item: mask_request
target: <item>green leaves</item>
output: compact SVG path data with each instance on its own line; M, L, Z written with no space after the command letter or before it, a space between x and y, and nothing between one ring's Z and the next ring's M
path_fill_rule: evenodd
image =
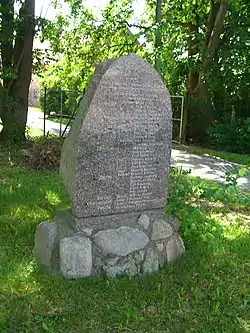
M244 167L237 170L237 175L228 172L225 176L226 178L226 184L219 184L188 175L190 174L176 168L171 168L169 179L169 195L166 208L168 213L177 215L181 222L181 230L185 237L190 238L195 237L206 243L210 247L214 250L216 250L223 236L223 228L210 216L209 211L214 207L230 206L237 205L237 206L242 205L246 207L250 207L250 194L239 190L236 186L238 177L243 175L246 176L249 169ZM203 210L205 206L207 210Z
M246 177L250 175L250 168L244 167L242 167L238 169L237 172L237 176L240 177Z
M97 63L105 60L108 58L113 58L129 52L135 52L140 50L140 45L137 41L137 36L133 35L129 29L127 24L130 19L133 12L131 5L131 1L127 0L117 1L111 1L107 7L101 12L101 17L97 18L90 10L84 7L84 2L77 0L68 1L72 13L71 17L59 16L44 30L43 34L49 40L54 54L58 54L59 60L55 63L50 65L46 70L41 81L43 85L50 87L60 87L71 90L82 90L85 86Z

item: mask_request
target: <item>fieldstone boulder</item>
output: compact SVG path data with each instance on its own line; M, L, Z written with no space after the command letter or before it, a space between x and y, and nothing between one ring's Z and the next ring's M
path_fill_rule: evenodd
M40 263L42 265L48 269L49 270L54 269L56 262L55 262L57 258L58 257L56 253L57 249L57 244L58 228L56 223L54 222L42 222L37 226L36 231L35 243L34 252L34 256Z
M154 220L153 226L151 238L153 240L158 240L166 238L171 237L173 233L173 229L171 225L165 221L163 220L156 220L155 222Z
M143 232L141 230L125 226L117 229L112 229L104 230L99 232L93 236L93 240L96 246L102 250L104 254L108 254L116 256L125 256L131 253L144 248L148 244L149 240L148 236Z
M138 224L146 230L147 230L150 224L150 220L148 216L145 214L141 214L138 220Z
M73 215L79 218L94 216L100 216L163 208L167 197L168 177L170 166L172 131L172 115L170 95L159 74L151 65L134 53L103 63L97 66L96 70L90 81L69 134L64 143L60 166L60 174L67 191L72 201L72 207Z
M144 262L143 263L142 268L143 274L150 274L158 270L160 264L157 252L155 249L149 248L146 253Z
M65 238L60 241L60 266L62 274L66 278L73 278L90 276L92 271L92 250L91 241L87 238L83 236L74 236Z
M114 278L120 276L136 276L134 275L138 274L138 268L134 261L132 257L130 257L127 261L122 263L113 265L109 265L105 270L107 274L110 278Z
M177 234L176 234L167 242L166 247L166 253L168 262L170 262L174 261L180 257L185 253L185 248L184 243L181 237Z

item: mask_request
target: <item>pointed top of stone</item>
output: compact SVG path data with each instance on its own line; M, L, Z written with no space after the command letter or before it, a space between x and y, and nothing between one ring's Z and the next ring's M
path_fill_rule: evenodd
M78 217L98 216L160 208L164 206L167 196L167 180L169 171L172 133L172 114L169 94L159 75L151 65L135 54L133 53L114 60L109 60L98 65L94 74L90 80L84 97L81 102L76 118L63 147L60 168L60 175L71 199L73 214Z

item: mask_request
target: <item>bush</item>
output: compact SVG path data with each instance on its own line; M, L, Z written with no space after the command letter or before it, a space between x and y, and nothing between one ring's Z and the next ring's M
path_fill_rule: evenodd
M213 147L220 150L228 151L243 154L250 154L250 118L243 121L239 121L234 124L215 124L209 128L208 133L208 140L210 144Z
M63 139L55 137L56 138L44 138L33 145L33 147L25 151L26 163L29 168L37 170L55 170L59 168L60 162L61 151L63 143Z
M46 110L45 110L47 115L53 114L60 115L61 111L61 107L62 109L62 114L70 116L74 111L77 105L80 96L81 96L80 92L76 91L62 91L57 89L47 88L46 95ZM40 104L43 111L44 111L45 93L44 89L41 89L40 94Z

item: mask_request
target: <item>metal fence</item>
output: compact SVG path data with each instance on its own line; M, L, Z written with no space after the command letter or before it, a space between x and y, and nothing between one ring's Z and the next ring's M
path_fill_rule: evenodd
M173 142L181 143L182 139L183 130L183 126L184 106L184 96L176 96L170 95L172 107L173 117L173 121L172 138Z
M81 99L84 94L78 91L70 91L47 88L40 88L35 86L31 86L29 96L29 107L33 107L40 108L43 113L43 118L42 129L45 137L49 133L61 136L65 136L68 132L73 120L74 120ZM172 136L173 142L181 142L182 136L184 101L184 96L170 96L171 100L173 115L173 134Z

